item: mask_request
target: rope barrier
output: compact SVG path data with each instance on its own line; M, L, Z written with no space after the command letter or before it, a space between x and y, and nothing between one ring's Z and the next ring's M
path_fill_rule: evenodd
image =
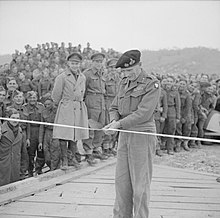
M124 133L140 134L145 135L161 136L162 137L175 138L189 140L193 140L197 141L197 140L206 142L219 143L220 143L220 140L212 139L201 138L195 137L182 136L176 135L172 135L155 133L138 131L127 130L117 129L108 129L108 130L121 132ZM73 126L69 125L52 123L36 121L24 120L20 119L4 118L1 117L0 120L11 121L27 123L33 124L46 125L58 127L69 128L77 129L81 129L85 130L85 129L89 130L98 131L103 131L103 129L91 128L77 126Z

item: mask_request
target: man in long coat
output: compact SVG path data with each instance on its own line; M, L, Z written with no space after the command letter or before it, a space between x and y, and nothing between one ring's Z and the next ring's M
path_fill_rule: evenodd
M18 181L20 178L20 166L22 147L23 149L22 131L20 127L19 128L19 123L16 121L5 121L1 127L0 138L0 186L8 184L12 182ZM15 109L13 108L8 110L8 117L12 119L19 119L20 117L19 112Z
M73 126L84 127L88 128L88 120L87 109L83 99L85 91L86 77L81 73L80 68L80 63L82 60L82 56L77 53L73 53L67 57L67 67L65 71L56 78L54 86L52 93L52 98L54 102L58 105L55 121L56 124L61 124ZM74 156L76 152L77 148L77 141L83 139L88 139L89 135L88 129L83 129L63 127L59 127L55 126L53 130L53 137L60 140L62 167L64 169L68 166L67 155L67 141L69 141L70 150L71 150ZM77 161L75 161L75 162L77 166Z

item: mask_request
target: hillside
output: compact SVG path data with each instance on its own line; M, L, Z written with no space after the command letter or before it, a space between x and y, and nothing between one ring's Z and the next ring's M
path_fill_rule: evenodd
M142 58L143 66L148 72L169 73L205 73L212 74L214 73L220 75L220 51L215 49L211 49L202 47L196 48L188 48L171 50L165 49L156 51L144 50L142 52ZM0 55L0 65L11 61L11 55Z
M214 73L220 75L220 51L215 49L211 49L202 47L196 48L188 48L172 50L167 50L167 49L156 51L152 51L146 50L142 51L142 57L143 67L149 72L154 71L152 72L165 73L206 73L210 74Z

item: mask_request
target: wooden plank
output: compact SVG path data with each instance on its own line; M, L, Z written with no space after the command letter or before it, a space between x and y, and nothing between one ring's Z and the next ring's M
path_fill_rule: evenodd
M208 211L201 211L183 210L175 210L168 208L170 209L165 209L151 208L150 213L150 214L149 218L219 218L220 216L220 212Z
M73 193L62 193L64 192L58 193L49 193L46 195L41 195L31 196L18 201L20 202L49 202L60 203L58 202L65 203L70 203L76 199L85 199L89 201L91 200L89 199L96 200L97 198L97 201L101 199L102 200L109 203L113 201L115 197L115 194L107 191L103 193L102 194L101 196L99 192L97 192L97 195L93 195L89 196L87 193L76 195L71 194ZM185 203L206 204L212 204L219 205L220 208L220 198L206 197L196 197L192 196L192 197L185 196L159 195L151 195L151 202L156 202L161 203L159 202Z
M170 181L174 182L193 183L203 184L218 185L219 187L219 182L218 184L215 178L208 178L204 179L198 178L184 178L168 177L154 176L152 180L152 182L170 182ZM82 178L84 179L88 179L86 178L93 179L98 179L102 180L113 181L114 183L115 177L109 175L99 174L91 174L93 175L89 175Z
M91 205L87 205L65 204L56 204L56 205L48 203L46 204L37 203L29 202L15 202L15 203L8 205L4 206L4 208L0 208L0 216L1 218L5 215L9 214L14 215L12 214L25 215L30 215L39 216L60 217L79 218L85 218L89 216L89 218L98 217L102 218L103 217L111 217L112 211L113 208L109 206Z
M110 166L81 177L77 179L75 178L64 184L55 187L46 191L22 199L17 202L0 207L0 217L10 218L19 217L42 217L44 218L53 217L65 218L63 217L98 218L108 218L112 217L112 213L115 195L114 184L114 166ZM220 188L219 184L214 182L215 177L201 174L176 170L170 171L173 169L161 168L157 167L154 173L151 189L150 214L150 218L203 218L207 218L211 217L216 218L220 218Z

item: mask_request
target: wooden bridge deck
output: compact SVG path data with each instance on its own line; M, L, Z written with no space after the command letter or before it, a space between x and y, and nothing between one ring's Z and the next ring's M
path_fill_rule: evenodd
M3 218L35 218L33 217L45 218L108 218L112 217L112 212L115 194L114 189L114 173L115 165L111 165L89 174L70 180L63 184L39 193L26 197L20 199L15 202L4 205L0 207L0 217ZM156 165L154 169L153 179L151 189L150 218L220 218L220 183L216 183L216 176L195 172L188 171L169 167L164 167Z

